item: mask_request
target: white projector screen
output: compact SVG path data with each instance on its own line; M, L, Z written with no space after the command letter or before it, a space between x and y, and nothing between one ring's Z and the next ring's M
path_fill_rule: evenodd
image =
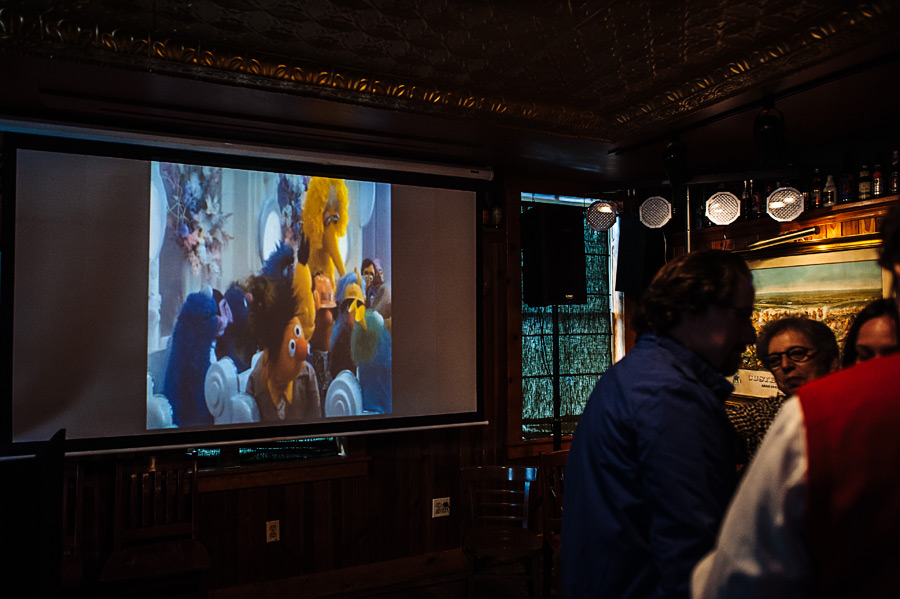
M75 153L33 143L15 151L14 226L5 228L4 253L13 248L13 272L3 271L3 286L12 286L11 444L45 440L64 427L70 447L79 450L165 445L190 445L479 421L479 234L476 190L431 185L426 175L413 183L386 174L375 181L358 176L296 165L278 170L262 162L218 161L181 154L176 157L105 145L101 152Z

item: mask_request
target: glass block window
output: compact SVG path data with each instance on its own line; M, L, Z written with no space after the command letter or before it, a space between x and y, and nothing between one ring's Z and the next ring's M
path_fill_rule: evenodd
M610 233L593 231L585 222L584 231L588 301L585 305L558 306L559 330L561 417L563 434L571 434L598 379L611 365L613 360L613 334L611 320ZM532 307L522 301L522 436L527 439L551 436L552 431L553 411L553 330L552 307ZM588 203L592 200L532 194L522 194L522 210L529 208L528 202L541 201Z

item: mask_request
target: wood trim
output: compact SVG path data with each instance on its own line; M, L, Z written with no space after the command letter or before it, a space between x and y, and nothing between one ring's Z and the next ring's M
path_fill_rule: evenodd
M201 471L198 477L198 486L201 493L269 486L368 476L370 458L334 458L326 460L296 464L276 464L258 467L240 467L232 469Z
M336 597L368 590L382 589L386 592L392 589L413 588L421 584L432 585L442 580L451 581L464 579L466 569L466 559L461 549L451 550L324 572L303 576L273 580L209 591L210 599L242 599L247 596L262 599L280 599L284 597L302 597L307 598Z
M553 441L551 437L544 438L510 444L507 449L508 457L510 460L526 458L539 456L542 453L547 453L553 451ZM564 435L561 444L561 449L569 449L572 439L572 435Z

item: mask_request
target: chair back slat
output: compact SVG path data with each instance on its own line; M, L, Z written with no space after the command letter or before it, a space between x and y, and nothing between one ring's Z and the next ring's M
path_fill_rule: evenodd
M164 461L154 457L137 461L122 461L117 465L116 542L117 549L130 544L147 542L158 539L191 538L194 525L193 520L194 504L196 500L196 462L191 458L168 459Z
M462 468L462 474L468 498L468 513L471 526L515 526L528 528L531 504L531 489L537 478L537 468L495 466Z

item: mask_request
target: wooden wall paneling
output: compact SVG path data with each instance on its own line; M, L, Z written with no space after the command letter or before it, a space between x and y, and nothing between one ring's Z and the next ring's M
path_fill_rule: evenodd
M212 493L200 493L198 502L199 536L211 557L210 586L231 586L239 583L239 563L242 558L238 536L240 528L237 524L239 520L238 503L236 499L238 491L223 491Z
M237 567L239 584L265 580L268 572L268 567L265 543L265 522L268 516L267 512L268 504L267 498L270 488L264 487L253 487L239 490L237 494L238 514L238 531L237 546L233 548L241 554Z
M330 480L330 497L332 508L332 514L331 531L333 547L332 558L332 569L339 569L343 563L342 554L342 541L344 537L344 524L341 504L342 494L341 480Z
M859 234L859 219L853 219L851 220L843 221L841 224L841 236L855 235Z
M410 465L409 478L409 489L408 518L410 522L409 555L419 555L427 552L425 538L431 527L431 499L434 495L434 438L439 435L429 431L423 432L415 432L412 443L409 448L409 461Z
M869 217L865 218L861 218L859 221L859 234L870 234L878 232L878 228L875 224L880 221L874 217Z
M341 492L340 497L340 505L343 516L341 545L336 565L340 568L356 566L365 563L373 553L370 548L370 540L366 527L372 516L370 508L372 499L362 488L362 482L357 479L342 479L340 483Z
M281 493L275 493L270 496L269 513L280 520L281 541L266 544L272 548L280 572L279 577L294 576L310 571L314 549L311 544L305 543L306 531L315 520L307 520L306 507L312 504L308 491L310 483L283 485ZM273 514L283 514L279 518Z
M310 496L306 496L303 524L305 528L304 537L308 542L310 536L313 550L307 563L311 566L305 571L318 572L333 569L335 561L335 546L334 539L335 533L332 488L336 481L317 481L309 485Z

